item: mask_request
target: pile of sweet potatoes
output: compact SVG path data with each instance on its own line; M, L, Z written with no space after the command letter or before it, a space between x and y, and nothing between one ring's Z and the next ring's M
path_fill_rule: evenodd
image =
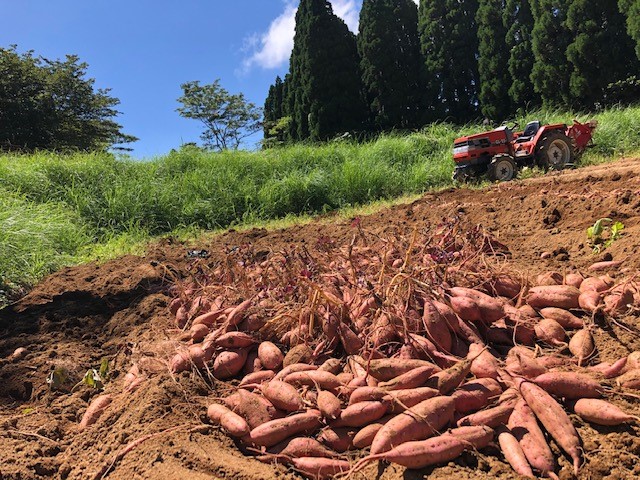
M464 232L453 222L433 230L381 238L358 229L352 241L343 248L328 240L310 249L256 255L249 247L238 249L227 262L172 288L175 296L170 308L180 332L181 345L169 363L172 373L194 370L216 382L226 382L231 394L209 405L206 417L236 439L244 452L262 461L285 463L311 478L326 478L358 470L375 461L393 462L412 469L454 460L467 450L480 450L491 443L498 445L505 459L519 475L557 478L558 461L548 443L553 442L568 456L577 474L583 460L582 443L567 411L595 424L614 426L637 419L605 398L611 393L640 388L640 352L630 352L612 361L601 361L593 333L636 313L640 304L639 284L616 270L600 276L602 268L620 269L620 264L596 265L588 277L577 271L545 273L532 280L505 271L505 248L478 230ZM130 374L125 389L138 379Z

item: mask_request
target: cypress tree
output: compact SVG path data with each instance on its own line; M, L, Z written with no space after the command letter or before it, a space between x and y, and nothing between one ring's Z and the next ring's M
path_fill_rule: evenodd
M571 41L571 34L565 25L567 12L571 0L530 0L534 17L534 27L532 33L532 42L534 57L534 63L531 78L536 92L540 94L544 106L550 106L567 104L569 99L569 80L571 68L566 55L566 51Z
M573 41L567 49L567 56L572 65L570 80L570 92L575 106L591 108L605 100L605 90L608 85L626 79L638 70L638 64L634 49L634 45L625 28L625 18L615 3L610 0L573 0L568 11L566 24L573 36Z
M364 110L356 39L342 20L333 14L331 4L326 0L301 0L296 16L296 29L293 49L290 61L291 84L289 88L289 103L292 108L291 115L290 132L293 139L327 140L339 133L362 129Z
M499 121L505 120L510 111L510 103L508 94L509 86L509 73L507 69L509 58L509 52L505 41L507 32L503 23L502 16L506 6L503 0L479 0L476 17L479 46L478 68L480 84L479 99L482 113L486 118Z
M640 0L619 0L619 4L620 10L627 16L627 28L628 34L636 41L636 55L640 60Z
M370 123L376 130L387 130L395 128L414 128L420 126L422 118L427 107L424 86L424 65L421 58L417 27L418 17L416 4L411 0L364 0L360 14L358 42L358 50L361 57L361 67L366 101L368 106Z
M274 84L270 86L263 110L264 118L263 123L264 137L267 139L274 136L270 132L273 128L283 116L283 97L284 83L281 78L277 76Z
M534 61L532 46L532 32L534 21L529 0L507 0L503 17L503 22L506 29L506 45L509 52L508 68L510 79L509 95L513 109L526 109L539 105L539 97L535 91L530 76L533 69Z
M478 44L475 18L478 4L477 0L421 0L419 8L419 31L421 48L425 61L427 80L427 90L432 96L434 104L439 104L433 114L438 118L463 123L478 116L478 73L477 60Z

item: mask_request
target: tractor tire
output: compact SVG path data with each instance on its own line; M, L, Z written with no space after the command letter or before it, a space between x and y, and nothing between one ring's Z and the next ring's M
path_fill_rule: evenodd
M563 133L556 130L552 130L542 136L536 147L535 158L537 165L546 170L561 170L574 164L575 156L575 151L571 139Z
M510 181L516 176L517 168L514 158L507 154L500 154L495 156L494 156L488 167L488 176L491 181Z

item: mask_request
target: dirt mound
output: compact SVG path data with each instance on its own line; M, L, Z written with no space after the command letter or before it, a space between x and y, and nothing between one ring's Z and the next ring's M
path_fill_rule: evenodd
M455 189L427 195L412 204L399 206L353 221L336 221L330 215L311 224L278 231L228 232L194 247L167 240L154 246L145 257L128 256L102 265L91 264L62 270L48 277L21 301L0 313L0 449L4 452L0 464L0 479L63 478L235 478L240 479L299 478L282 467L267 466L243 455L230 439L215 429L203 428L204 405L224 389L224 384L216 385L214 393L201 378L187 372L171 377L166 367L166 358L174 351L176 330L167 306L171 298L167 290L174 282L195 273L209 271L225 265L238 250L249 250L255 259L306 248L310 253L325 246L349 244L359 227L376 235L387 236L434 228L445 219L458 218L468 229L479 225L511 250L504 266L530 277L547 270L565 271L575 268L585 271L593 262L612 258L623 261L622 272L627 275L640 269L640 166L637 160L624 160L614 164L556 173L542 178L499 184L485 190ZM588 456L581 477L596 479L620 479L640 477L638 427L611 428L590 426L575 417ZM427 473L436 478L516 478L509 467L492 456L466 454L449 466L409 473L396 466L379 467L380 479L421 478ZM114 393L115 401L96 425L79 433L77 424L94 392L79 382L88 369L98 367L104 357L110 358L111 378L105 391ZM601 360L612 360L632 350L640 350L638 335L612 324L610 331L597 337ZM601 253L594 254L585 232L600 217L624 223L624 234ZM152 374L143 387L128 395L120 395L122 378L133 361L142 356L158 359L145 368ZM617 404L639 415L640 403L634 399L615 396ZM17 362L8 358L17 347L26 347L27 355ZM57 383L58 390L51 389L46 379ZM630 318L630 326L639 327L637 318ZM135 441L130 452L121 450Z

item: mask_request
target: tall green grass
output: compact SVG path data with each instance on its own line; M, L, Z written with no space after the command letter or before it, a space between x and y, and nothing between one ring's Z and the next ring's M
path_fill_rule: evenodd
M460 127L443 123L431 125L416 133L385 135L361 145L347 140L318 145L301 144L255 152L245 151L214 153L187 146L155 159L143 161L103 154L58 155L44 152L31 155L0 155L0 276L7 283L31 282L63 263L127 252L132 244L139 246L146 238L178 231L218 229L298 215L307 215L356 206L449 185L453 168L451 149L455 137L486 129L476 123ZM538 111L513 119L523 126L534 118L550 124L595 118L599 121L594 147L583 156L583 163L596 163L622 155L640 152L640 107L610 109L592 116L556 111Z

